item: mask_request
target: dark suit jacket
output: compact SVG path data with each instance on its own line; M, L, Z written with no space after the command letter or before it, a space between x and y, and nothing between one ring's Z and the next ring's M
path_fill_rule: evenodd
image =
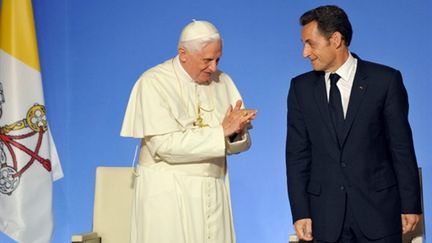
M304 218L312 218L313 234L316 239L327 241L336 241L342 229L345 208L348 201L353 210L355 218L364 234L373 239L396 233L401 231L401 213L421 213L421 206L418 171L410 126L408 122L408 100L406 91L399 71L389 67L360 60L357 56L358 62L345 121L344 136L341 147L337 141L336 132L332 126L325 87L324 72L312 71L293 78L288 97L288 128L286 154L288 189L293 221Z

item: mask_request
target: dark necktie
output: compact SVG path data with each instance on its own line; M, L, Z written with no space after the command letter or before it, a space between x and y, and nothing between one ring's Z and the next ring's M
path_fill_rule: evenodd
M335 130L337 134L338 140L340 147L342 144L342 137L344 125L344 117L341 99L341 95L339 90L336 84L340 78L341 77L337 74L335 73L331 73L329 79L330 77L330 82L329 103L329 108L331 115L332 120Z

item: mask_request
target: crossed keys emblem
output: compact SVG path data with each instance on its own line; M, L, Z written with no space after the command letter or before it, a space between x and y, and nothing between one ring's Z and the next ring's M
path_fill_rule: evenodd
M42 158L39 154L44 135L48 129L45 107L39 104L36 104L31 107L28 110L25 118L10 124L0 126L0 193L11 195L15 191L19 184L21 175L32 166L35 161L38 161L47 171L51 171L51 163L49 159ZM29 139L36 139L33 137L37 137L34 148L32 149L20 142ZM0 118L2 115L2 105L5 101L2 86L0 82ZM27 155L28 161L24 163L21 161L24 156L17 156L18 151Z

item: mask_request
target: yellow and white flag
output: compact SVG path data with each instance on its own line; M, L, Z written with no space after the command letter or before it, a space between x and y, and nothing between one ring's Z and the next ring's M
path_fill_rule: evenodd
M55 146L49 131L44 103L42 84L31 0L1 0L0 25L0 230L13 239L21 243L50 243L53 229L52 208L52 181L62 178L63 174Z

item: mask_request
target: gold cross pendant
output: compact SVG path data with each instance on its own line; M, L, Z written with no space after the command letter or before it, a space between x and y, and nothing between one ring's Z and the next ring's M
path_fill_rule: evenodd
M197 126L201 128L206 127L208 127L208 124L205 124L203 119L201 115L201 109L198 107L197 117L195 123L194 121L194 126Z
M208 127L208 124L205 124L202 117L200 115L193 124L195 125L193 126L197 126L201 128L206 127Z

